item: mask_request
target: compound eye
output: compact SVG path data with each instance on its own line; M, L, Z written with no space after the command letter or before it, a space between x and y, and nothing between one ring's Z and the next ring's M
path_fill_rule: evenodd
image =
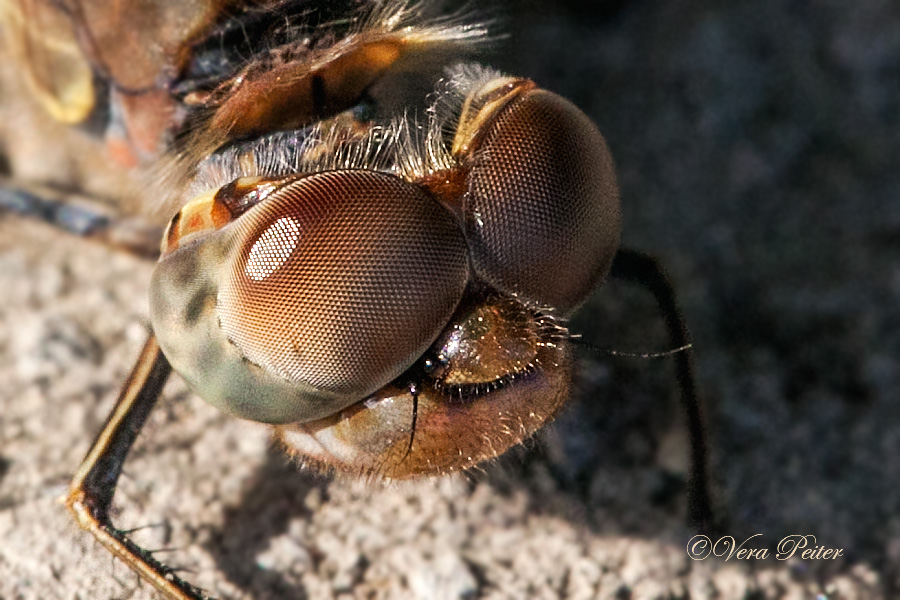
M481 88L491 95L490 102L477 102L478 90L469 105L484 105L482 112L459 124L465 132L478 123L478 133L463 151L462 162L469 165L468 194L464 202L466 232L477 274L498 289L566 315L579 306L608 272L619 244L621 224L618 191L612 157L598 128L574 105L556 94L536 88L530 81L502 79L502 87L491 83ZM505 103L495 96L506 93Z
M306 383L314 388L359 399L385 385L406 370L425 351L447 323L463 293L467 277L464 240L449 213L419 189L393 176L362 171L315 174L285 186L236 222L235 252L218 295L217 311L223 332L239 347L248 360L285 379Z
M394 176L377 172L348 170L319 173L272 183L264 198L228 224L191 243L180 244L164 255L154 275L151 306L154 327L169 361L203 398L233 415L264 422L281 423L322 418L343 409L388 384L414 364L443 330L462 298L469 276L464 236L454 216L423 189ZM252 186L240 185L237 194L219 191L214 202L233 197L243 203Z

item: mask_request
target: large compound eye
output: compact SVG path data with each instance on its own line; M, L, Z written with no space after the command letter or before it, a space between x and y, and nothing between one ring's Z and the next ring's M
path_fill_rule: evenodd
M490 82L469 96L459 125L454 150L469 169L468 190L463 207L474 268L480 277L495 287L541 306L551 307L566 316L584 301L608 272L619 244L621 224L618 191L612 158L605 142L595 125L575 105L555 94L535 87L532 81L502 77Z
M419 187L390 175L365 171L332 171L290 180L229 225L164 257L154 278L153 307L154 327L172 364L209 401L236 415L267 422L304 421L329 415L373 393L407 370L427 349L447 324L463 294L468 277L465 241L452 215ZM175 289L189 281L187 291Z
M249 360L285 378L359 399L386 384L408 368L440 333L460 299L467 279L463 240L448 213L422 191L392 176L362 171L316 174L286 186L237 222L236 251L218 295L218 313L223 330Z

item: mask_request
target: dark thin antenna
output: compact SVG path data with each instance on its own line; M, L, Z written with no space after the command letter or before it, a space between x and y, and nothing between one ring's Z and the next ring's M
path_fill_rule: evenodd
M586 341L579 335L574 335L569 338L573 343L601 356L607 356L631 358L649 359L666 358L691 349L694 345L688 344L668 350L656 352L632 352L609 349L597 346Z
M414 382L409 383L409 392L412 396L413 402L413 406L411 428L408 447L404 456L404 461L409 456L412 450L417 422L418 402L419 393L417 384Z

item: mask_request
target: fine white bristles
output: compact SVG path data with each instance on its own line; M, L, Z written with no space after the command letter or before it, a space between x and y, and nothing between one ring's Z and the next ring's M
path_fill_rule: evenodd
M301 130L272 133L254 140L233 144L201 161L183 193L184 201L223 186L241 177L259 177L274 178L336 170L363 169L392 173L409 181L415 181L436 173L458 167L457 159L451 154L448 141L452 139L463 104L468 96L491 80L503 77L497 71L473 64L461 64L447 70L445 77L437 83L435 91L429 95L429 103L423 124L408 115L384 125L360 123L349 113Z

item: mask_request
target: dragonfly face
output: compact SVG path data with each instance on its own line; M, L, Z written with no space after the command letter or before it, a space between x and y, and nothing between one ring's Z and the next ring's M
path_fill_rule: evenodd
M372 130L364 138L342 141L346 134L337 126L281 135L231 149L226 158L211 159L225 184L190 201L171 222L151 290L152 323L168 359L204 398L236 416L284 426L281 439L300 453L323 465L395 478L475 466L528 437L557 411L567 396L571 360L562 321L607 273L618 245L620 213L611 158L597 129L576 107L528 81L465 68L451 76L446 94L456 97L452 138L445 143L442 132L448 128L442 111L435 110L419 147L405 122ZM439 96L438 102L453 108L453 99Z
M75 69L58 67L40 32L19 26L21 54L44 66L30 71L34 91L57 118L77 122L93 110L97 82L109 99L104 132L111 157L124 164L152 163L165 187L154 191L180 205L164 235L151 289L151 319L158 342L171 365L205 400L238 417L271 424L283 450L317 468L394 479L468 469L524 441L551 418L568 398L573 358L565 321L608 274L619 246L620 214L613 164L603 137L576 106L530 81L471 66L451 68L432 94L424 120L379 115L373 88L415 54L467 43L483 35L483 29L453 19L419 23L421 6L381 4L350 23L332 18L326 32L301 28L307 3L280 2L250 8L199 3L179 7L173 17L165 5L103 19L78 2L66 8L70 30L62 45L91 75L88 83ZM157 30L153 52L131 67L112 49L123 19L137 16ZM228 50L237 29L245 33L245 51ZM119 40L122 50L147 41ZM50 6L20 2L24 10ZM177 21L181 37L167 37Z

